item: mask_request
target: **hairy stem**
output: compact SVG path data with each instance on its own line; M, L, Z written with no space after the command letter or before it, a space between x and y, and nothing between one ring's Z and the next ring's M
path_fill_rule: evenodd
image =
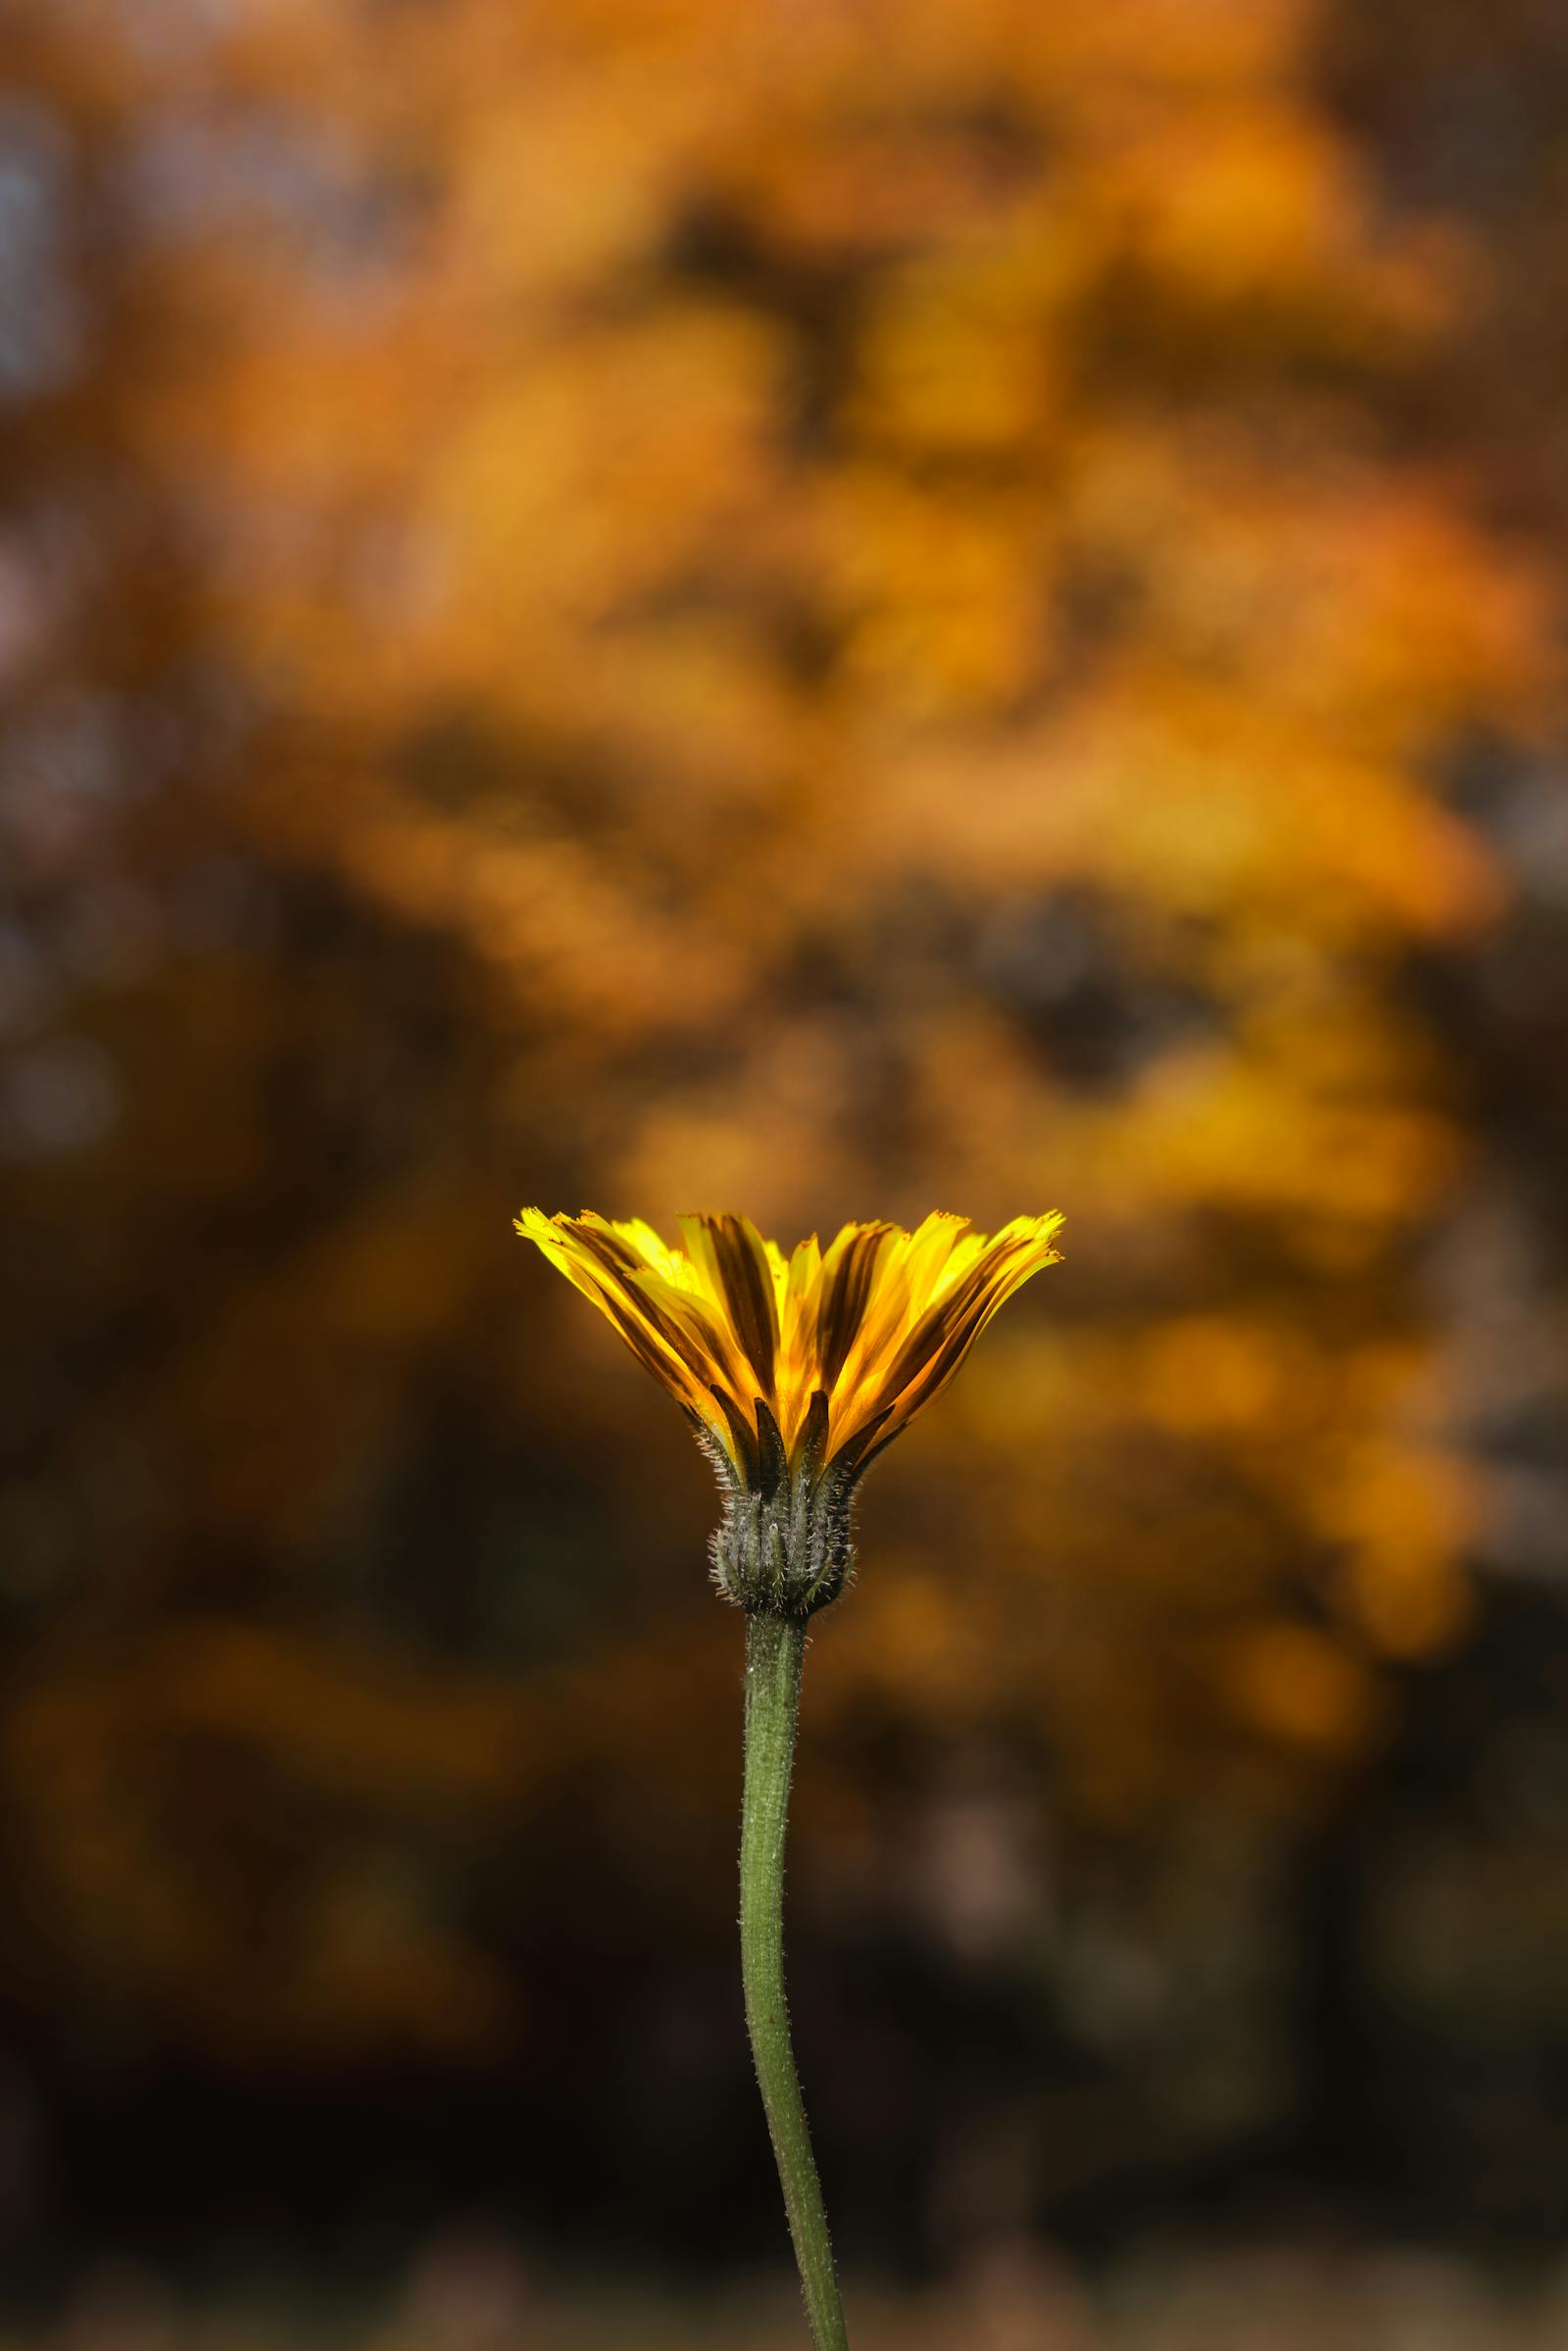
M821 2192L792 2049L784 1982L782 1924L783 1864L806 1637L805 1620L758 1613L748 1615L745 1718L745 1764L740 1869L742 1966L746 2018L780 2180L815 2351L847 2351L848 2341Z

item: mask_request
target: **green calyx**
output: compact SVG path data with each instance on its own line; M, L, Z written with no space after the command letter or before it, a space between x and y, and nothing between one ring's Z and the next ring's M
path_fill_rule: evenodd
M793 1458L786 1450L773 1413L762 1398L755 1400L756 1429L726 1406L738 1460L698 1421L697 1435L718 1474L724 1504L723 1520L711 1539L713 1577L720 1592L749 1612L794 1618L807 1618L835 1599L853 1575L852 1512L855 1491L879 1422L862 1432L856 1443L824 1463L829 1414L827 1395L816 1392Z

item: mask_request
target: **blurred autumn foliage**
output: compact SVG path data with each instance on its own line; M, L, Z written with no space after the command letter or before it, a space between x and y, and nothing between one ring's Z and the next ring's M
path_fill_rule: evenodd
M1305 0L1110 0L1065 15L1019 0L53 0L15 25L0 128L0 652L6 684L1 1117L9 1353L0 1823L11 1898L0 2005L27 2099L68 2118L36 2192L108 2207L141 2096L263 2084L499 2082L627 2200L672 2083L694 2146L756 2160L727 1974L739 1636L703 1584L708 1480L666 1404L510 1236L519 1200L649 1216L735 1204L785 1240L854 1215L1066 1209L1067 1265L1015 1307L870 1492L860 1587L814 1641L796 1877L805 2040L841 2049L819 2119L830 2175L906 2139L927 2171L849 2191L848 2242L877 2242L881 2196L940 2247L1007 2180L1022 2209L1284 2135L1367 2059L1347 2005L1368 1970L1431 2039L1486 2012L1468 2066L1568 2063L1567 1921L1530 1909L1568 1798L1464 1812L1502 1646L1563 1694L1547 1426L1561 1398L1562 911L1568 865L1560 778L1561 305L1568 42L1528 0L1480 24L1451 0L1344 21ZM1398 1818L1416 1753L1432 1810L1367 1947L1339 1950L1367 1823ZM626 2225L723 2233L676 2166ZM1486 1567L1525 1568L1532 1631L1494 1641ZM448 2150L408 2199L484 2187ZM1496 2157L1494 2202L1547 2194ZM1488 2107L1475 2145L1524 2146Z

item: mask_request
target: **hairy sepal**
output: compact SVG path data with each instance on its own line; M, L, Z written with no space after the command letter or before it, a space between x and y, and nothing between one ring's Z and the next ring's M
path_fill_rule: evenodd
M756 1402L756 1435L743 1450L740 1467L710 1431L699 1426L698 1437L718 1474L725 1511L710 1545L714 1583L723 1594L750 1612L805 1619L837 1598L853 1575L852 1510L859 1464L837 1459L823 1465L828 1416L826 1396L817 1393L792 1461L768 1405L760 1397Z

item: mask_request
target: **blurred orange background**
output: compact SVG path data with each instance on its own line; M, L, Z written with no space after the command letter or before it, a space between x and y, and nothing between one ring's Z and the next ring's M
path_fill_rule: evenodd
M728 2344L793 2340L776 2198L742 2037L732 1943L740 1628L704 1582L710 1484L670 1406L510 1228L522 1200L650 1218L733 1205L785 1242L855 1216L1066 1210L1065 1264L1024 1294L868 1490L858 1587L812 1641L790 1895L799 2041L852 2296L901 2345L1269 2344L1372 2340L1491 2342L1487 2278L1524 2260L1545 2343L1568 2301L1568 1625L1563 1578L1568 917L1563 690L1568 21L1543 2L1110 0L1067 16L1015 0L48 0L14 20L0 124L0 1147L7 1347L0 1720L0 2207L15 2327L76 2347L166 2342L204 2293L247 2313L327 2287L408 2343L698 2341L707 2295Z

